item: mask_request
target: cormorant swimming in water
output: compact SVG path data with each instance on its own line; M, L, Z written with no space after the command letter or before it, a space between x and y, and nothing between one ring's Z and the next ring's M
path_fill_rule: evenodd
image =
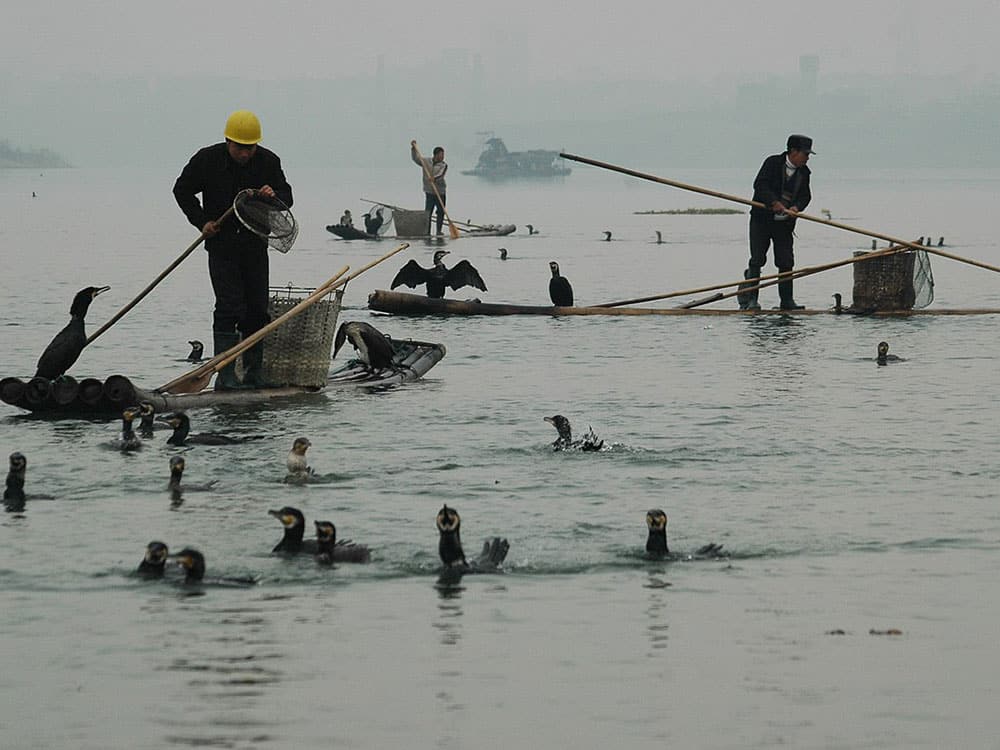
M286 465L290 476L295 477L307 477L315 473L312 468L307 464L306 453L308 449L312 444L306 437L299 437L294 440L292 448L288 454L286 461Z
M655 230L656 238L657 236L656 244L663 244L662 235L660 230Z
M319 547L317 540L313 539L304 539L305 523L304 517L300 510L291 506L286 506L278 510L269 510L268 514L278 519L284 527L284 534L279 543L272 549L273 553L281 553L294 555L304 552L311 554L317 554Z
M605 237L604 241L609 241L610 243L612 236L612 232L608 230L606 230L602 233L604 233Z
M370 551L367 546L353 543L349 540L337 541L335 524L328 521L314 521L317 538L317 551L315 557L318 564L330 564L337 562L366 563L370 561Z
M186 359L186 361L197 363L202 361L203 357L204 346L202 342L198 340L192 340L188 342L192 348Z
M141 401L138 406L140 419L139 434L141 438L147 439L152 438L154 433L155 407L150 401Z
M501 260L506 260L508 255L508 252L506 248L499 248L499 256Z
M446 568L465 572L481 572L492 569L497 569L503 562L509 550L508 540L498 537L493 537L486 540L479 557L470 563L465 557L460 538L460 528L461 520L457 510L444 505L436 517L436 525L439 532L439 555Z
M217 483L217 480L212 480L206 483L200 484L181 484L186 464L184 457L176 455L171 457L169 461L170 473L170 478L168 484L168 489L175 492L190 491L198 492L201 491L211 491Z
M572 430L569 420L564 416L558 414L550 417L544 417L544 421L551 423L557 430L560 436L551 444L556 451L563 450L576 449L586 452L600 451L605 442L597 437L591 426L583 439L574 441L572 437Z
M528 230L530 235L538 234L538 231L534 229L533 225L531 224L527 224L524 226L526 226Z
M363 215L366 232L373 235L377 235L379 230L384 223L383 210L380 206L375 212L375 216L372 216L370 212Z
M549 266L551 270L552 276L549 282L549 290L550 298L554 306L561 307L572 307L574 303L574 298L572 286L567 278L560 275L559 264L554 261L550 261Z
M263 439L261 435L246 435L238 437L233 437L219 433L204 433L190 434L190 419L184 412L178 411L162 415L158 420L164 422L173 428L173 432L166 442L171 445L178 446L184 446L192 444L205 445L236 445L250 440Z
M890 362L904 361L903 358L893 354L889 354L889 344L883 341L878 344L876 361L878 365L883 366Z
M445 266L442 259L450 251L438 250L433 254L433 268L425 269L412 259L405 264L396 275L389 288L393 289L403 284L411 288L426 284L426 295L431 298L443 298L447 287L457 290L465 286L472 286L482 291L488 290L479 272L466 260L462 260L450 269Z
M110 289L110 286L95 287L91 286L81 290L74 297L70 310L71 320L52 340L39 358L35 376L53 380L66 373L79 357L87 342L84 322L89 306L95 297Z
M26 470L26 458L21 452L12 452L9 457L9 471L7 475L3 497L6 512L23 512L26 500L24 489Z
M370 372L377 373L387 368L393 368L394 349L390 338L380 332L373 326L365 322L357 321L343 322L336 333L333 355L334 359L346 340L350 341L359 358Z
M203 582L206 568L204 557L201 552L192 548L185 548L179 553L170 557L185 571L184 583L193 584ZM257 584L253 578L214 578L207 582L228 585L247 586Z
M144 556L137 569L137 573L141 577L150 579L163 577L165 573L165 566L168 555L168 548L166 544L159 541L151 541L147 546Z
M133 428L134 419L139 415L139 408L135 406L129 406L122 413L122 433L114 445L120 450L124 452L137 450L142 447L142 442L136 434Z
M662 509L650 509L646 515L646 521L648 533L645 549L648 557L656 559L663 559L671 556L666 537L667 516ZM711 543L698 548L693 556L698 557L715 557L724 556L723 545Z

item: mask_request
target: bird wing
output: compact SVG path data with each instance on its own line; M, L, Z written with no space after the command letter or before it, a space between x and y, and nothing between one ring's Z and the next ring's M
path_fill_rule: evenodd
M394 289L402 284L412 288L427 282L430 277L428 270L420 266L415 260L411 259L398 272L390 285L390 289Z
M36 369L36 376L44 377L52 380L64 374L76 361L83 351L85 338L81 339L80 334L71 323L65 327L55 336L39 358Z
M487 291L487 288L480 274L468 261L463 259L453 267L448 270L443 282L454 290L457 290L464 286L472 286L482 291Z
M333 353L331 357L335 358L339 350L346 341L347 333L346 328L347 324L346 322L341 324L336 333ZM394 286L396 283L394 280Z

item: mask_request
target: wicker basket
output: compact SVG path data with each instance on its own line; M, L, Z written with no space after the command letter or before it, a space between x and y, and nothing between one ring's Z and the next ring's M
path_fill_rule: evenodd
M400 209L396 208L393 212L393 219L396 229L396 236L401 238L418 237L424 237L429 236L429 212L425 211L416 211Z
M332 347L343 293L343 289L337 289L330 298L320 300L266 336L264 342L263 379L271 386L321 387L326 385L330 367ZM273 320L288 311L311 293L312 289L272 288L268 311Z
M914 254L907 252L888 255L854 263L853 307L865 310L908 310L913 309L916 297L914 286ZM855 257L866 255L865 251L854 252Z

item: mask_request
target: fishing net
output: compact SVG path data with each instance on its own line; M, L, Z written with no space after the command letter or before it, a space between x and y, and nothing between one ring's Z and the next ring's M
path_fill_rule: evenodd
M914 254L913 285L915 293L914 307L920 309L928 306L934 300L934 282L928 253L923 250L916 250Z
M286 254L291 248L297 238L298 225L289 208L278 197L268 197L253 189L240 191L234 202L234 212L241 223L256 234L266 239L270 248Z
M393 211L391 207L382 205L377 205L366 215L365 224L365 231L380 236L386 235L393 219ZM376 229L372 233L372 228Z
M933 278L927 251L913 250L875 257L854 264L853 308L861 310L906 310L927 307L933 300ZM854 255L868 255L867 250Z

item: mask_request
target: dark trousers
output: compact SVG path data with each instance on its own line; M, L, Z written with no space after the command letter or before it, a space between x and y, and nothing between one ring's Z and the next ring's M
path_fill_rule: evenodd
M236 249L217 249L209 252L209 272L216 299L213 320L213 331L223 333L241 332L244 338L266 325L270 320L267 310L269 298L269 278L267 248L242 248Z
M768 248L773 244L775 265L781 271L791 270L794 266L793 241L794 220L775 221L771 216L759 217L751 214L749 226L750 267L760 269L766 264Z
M440 203L434 193L425 193L425 210L428 214L428 234L430 234L431 220L431 212L436 209L436 230L438 234L442 233L444 217L444 206L446 202L446 197L445 193L440 193L441 197Z

